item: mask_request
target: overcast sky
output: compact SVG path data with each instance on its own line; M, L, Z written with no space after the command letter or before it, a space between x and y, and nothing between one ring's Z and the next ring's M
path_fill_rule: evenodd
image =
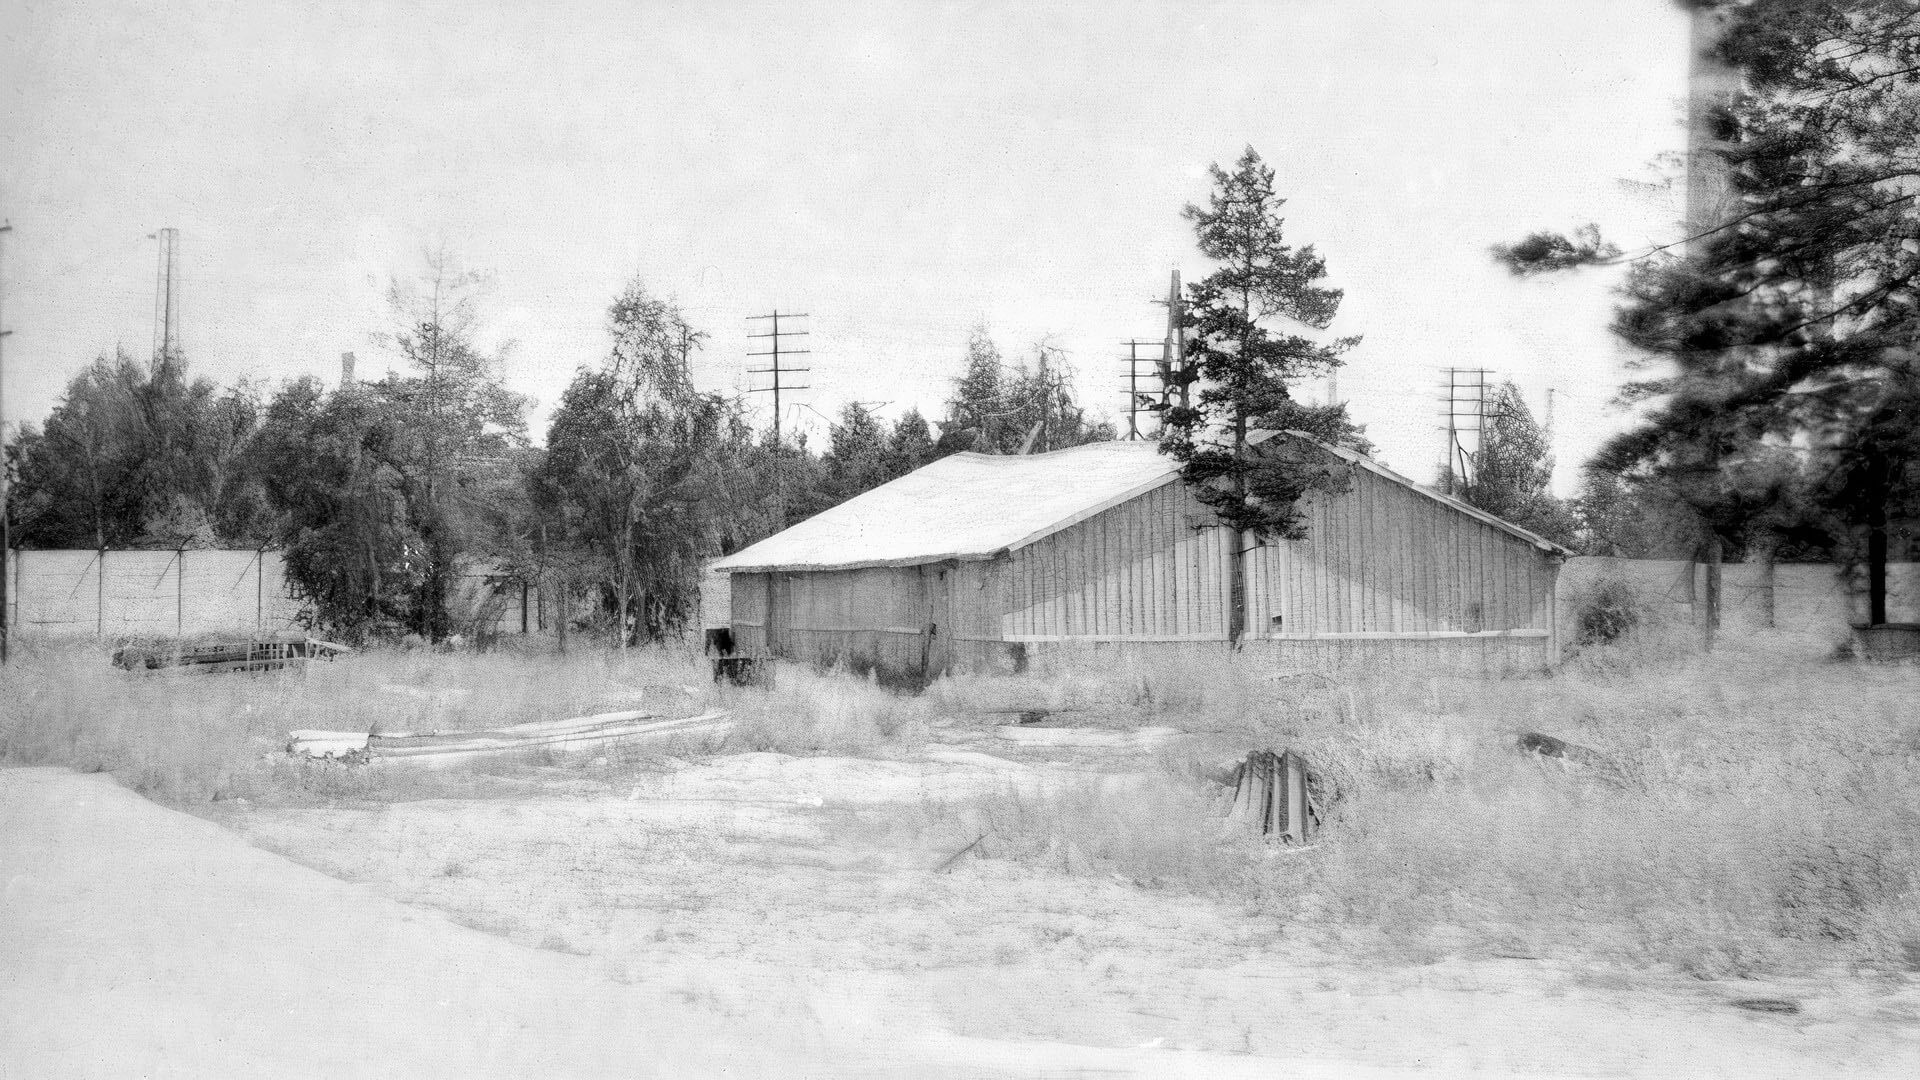
M1517 381L1537 411L1553 386L1563 491L1578 461L1623 420L1606 408L1626 358L1605 333L1617 270L1520 283L1488 261L1490 243L1593 220L1626 248L1672 238L1678 212L1650 163L1680 147L1686 20L1669 0L1269 0L1210 3L734 3L724 2L46 3L0 0L0 211L15 227L5 240L6 420L40 421L74 373L119 342L141 357L151 352L156 228L180 230L183 340L194 372L223 381L339 375L339 353L354 350L365 376L391 364L369 338L387 324L386 284L418 271L422 247L439 243L496 280L483 306L488 341L515 339L505 379L536 398L535 440L574 369L603 355L605 306L632 275L680 301L710 338L694 372L704 388L745 388L746 316L778 308L811 314L811 384L788 419L815 423L850 399L937 413L972 326L983 323L1014 357L1048 334L1069 351L1083 398L1123 420L1122 342L1162 336L1167 273L1205 274L1180 208L1207 195L1206 167L1254 145L1277 170L1291 241L1316 245L1348 297L1334 331L1365 335L1338 384L1389 466L1428 481L1442 456L1441 367L1483 365Z

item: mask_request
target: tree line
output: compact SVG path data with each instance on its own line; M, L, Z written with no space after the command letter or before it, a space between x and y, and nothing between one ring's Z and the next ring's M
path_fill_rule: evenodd
M531 400L505 387L506 350L481 346L485 276L463 270L445 252L430 252L418 280L395 284L387 298L394 326L379 341L402 365L386 376L329 387L309 376L272 388L250 381L220 388L173 355L154 365L116 350L76 375L44 423L24 425L6 447L14 541L22 548L279 548L292 586L312 605L316 624L351 640L411 634L431 641L485 630L503 601L484 580L538 582L549 595L567 595L573 616L560 624L633 642L678 634L695 615L702 564L953 452L1019 453L1112 438L1113 430L1080 405L1061 350L1044 340L1026 357L1010 361L984 330L975 330L938 421L911 408L890 423L863 402L844 405L818 449L801 436L776 443L738 397L696 388L689 372L707 337L674 305L634 279L607 307L605 355L578 368L553 411L542 446L528 437Z
M1641 421L1608 442L1588 466L1582 499L1609 525L1598 542L1623 554L1661 546L1682 557L1834 560L1867 566L1870 622L1885 622L1886 564L1911 555L1920 513L1920 120L1920 8L1909 0L1684 0L1692 18L1711 31L1711 60L1738 74L1738 88L1707 103L1689 180L1716 178L1726 191L1720 205L1693 208L1684 241L1625 256L1590 227L1572 237L1544 231L1494 252L1518 275L1623 261L1631 265L1612 329L1635 350L1643 377L1624 388L1623 402L1644 407Z
M755 428L741 400L695 388L688 370L706 335L637 279L608 305L606 355L577 369L538 447L525 430L530 402L503 387L500 355L477 345L479 279L435 254L418 283L393 290L390 346L405 371L328 391L316 380L218 388L172 359L153 369L116 353L77 375L54 413L7 445L12 511L25 547L276 545L324 624L350 636L402 632L438 640L474 623L469 570L479 566L571 595L622 643L676 633L693 614L700 565L952 452L1028 453L1115 437L1080 405L1059 348L1045 339L1011 361L984 330L975 332L938 421L910 410L889 424L867 403L846 404L820 449ZM1492 389L1480 445L1456 488L1467 502L1582 552L1626 556L1866 561L1876 581L1874 620L1884 620L1884 568L1900 526L1920 519L1920 10L1908 0L1688 0L1722 19L1718 56L1745 79L1711 119L1734 205L1725 218L1671 246L1626 259L1594 229L1534 235L1494 252L1517 275L1630 260L1614 331L1637 350L1646 374L1621 395L1646 410L1584 467L1576 499L1554 497L1549 442L1511 383ZM1343 297L1316 251L1287 243L1274 172L1250 146L1230 171L1215 165L1208 201L1184 208L1212 272L1170 300L1178 350L1141 406L1160 417L1158 448L1178 461L1190 491L1235 531L1285 539L1303 534L1302 498L1343 486L1344 469L1307 449L1254 449L1261 431L1293 430L1366 453L1371 447L1343 403L1314 406L1292 396L1301 380L1336 370L1358 338L1327 336Z

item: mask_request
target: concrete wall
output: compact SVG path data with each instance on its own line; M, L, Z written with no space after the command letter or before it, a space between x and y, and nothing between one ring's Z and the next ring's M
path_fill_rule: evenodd
M1732 631L1766 627L1843 641L1854 623L1866 617L1865 569L1857 570L1849 581L1836 566L1821 564L1779 564L1770 569L1755 562L1722 565L1722 626ZM1660 619L1683 624L1696 623L1705 617L1706 566L1681 560L1634 560L1582 556L1568 561L1561 571L1558 595L1563 641L1575 642L1581 599L1608 580L1624 584ZM1920 622L1920 563L1899 563L1889 566L1888 617L1893 622Z
M58 551L22 550L7 560L10 577L7 601L10 627L23 637L100 636L106 638L207 633L239 630L268 632L295 628L302 605L287 589L280 553L240 550L132 551Z

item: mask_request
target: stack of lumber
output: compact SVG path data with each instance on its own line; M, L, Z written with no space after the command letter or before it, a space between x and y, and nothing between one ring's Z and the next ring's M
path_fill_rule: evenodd
M684 718L664 719L653 713L635 710L559 720L526 723L493 730L375 734L306 730L290 732L289 753L301 756L361 762L388 761L435 766L531 751L573 752L667 736L723 734L731 725L728 711L716 710Z
M1263 834L1296 844L1306 843L1312 826L1317 825L1318 813L1310 798L1310 777L1303 758L1294 752L1254 751L1236 770L1232 782L1236 790L1228 818L1248 825Z
M113 654L114 665L132 671L179 667L200 671L256 671L275 670L298 665L315 658L328 659L353 650L346 646L298 635L275 635L270 637L248 640L221 640L175 641L130 643Z

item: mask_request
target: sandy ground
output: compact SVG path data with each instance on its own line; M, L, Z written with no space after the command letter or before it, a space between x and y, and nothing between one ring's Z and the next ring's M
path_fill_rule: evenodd
M983 742L901 762L738 754L656 775L621 792L590 789L512 799L421 801L367 809L223 809L220 825L152 805L96 775L0 769L0 1076L112 1075L677 1076L1767 1076L1920 1075L1920 991L1908 983L1712 984L1503 959L1382 969L1323 954L1264 925L1201 901L986 859L946 860L884 827L888 813L995 785L1044 791L1056 777L1042 755L1011 761ZM1731 999L1792 996L1804 1010L1788 1017L1732 1009Z

